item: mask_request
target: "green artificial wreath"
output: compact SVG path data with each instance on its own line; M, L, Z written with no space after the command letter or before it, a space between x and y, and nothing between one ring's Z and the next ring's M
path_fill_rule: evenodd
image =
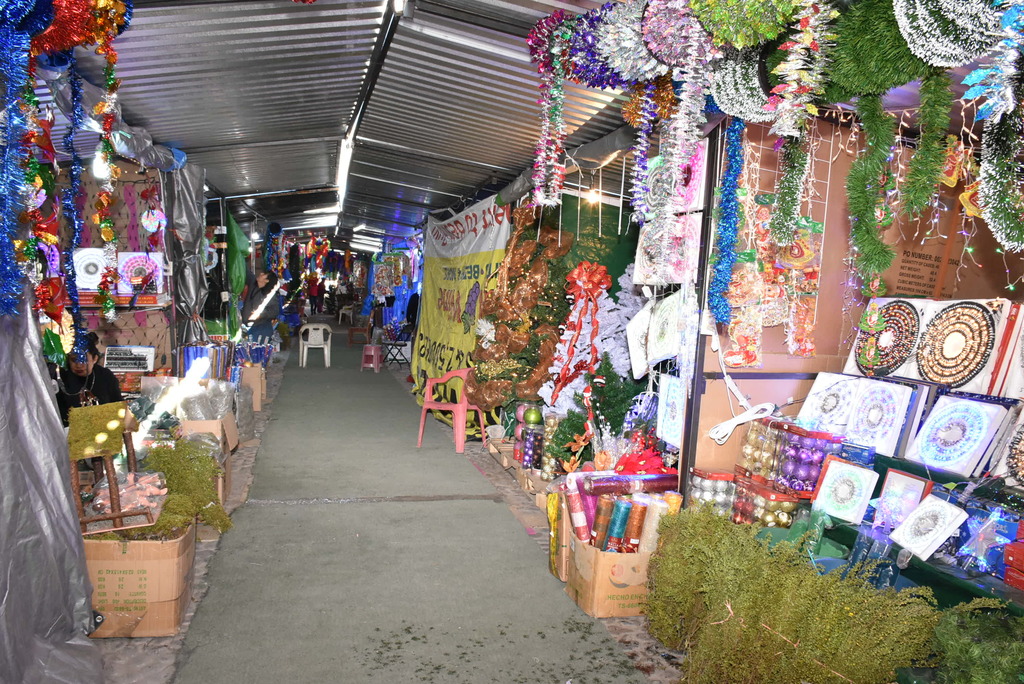
M738 49L754 46L774 38L782 33L792 19L797 9L797 3L792 0L691 0L690 9L701 24L712 36L715 43L719 45L731 45Z
M1021 193L1022 173L1018 158L1024 148L1024 109L1019 105L1001 118L986 118L982 140L983 149L979 175L979 196L983 218L997 240L1005 250L1015 252L1024 250L1024 200ZM1013 84L1014 101L1019 103L1021 92L1021 79L1019 70Z
M851 240L855 253L855 268L865 282L873 275L883 272L891 265L895 255L893 249L881 240L878 212L884 200L883 178L887 176L889 156L895 143L896 129L896 119L884 111L880 95L861 96L857 104L857 112L861 121L865 144L860 156L852 163L847 179L848 208L851 220Z
M835 24L836 43L829 53L831 60L827 70L827 84L824 99L831 103L848 101L859 95L881 95L894 87L925 77L933 68L912 53L903 38L895 17L892 0L860 0L838 18Z
M908 216L917 216L929 207L943 171L946 155L945 139L950 123L954 97L949 76L942 69L934 69L921 81L919 118L920 132L917 149L909 163L906 180L900 190L901 211Z
M769 223L769 230L776 245L787 246L794 242L797 224L801 214L801 201L802 193L810 168L810 156L804 146L803 136L796 138L786 138L781 154L782 171L776 190L775 208Z

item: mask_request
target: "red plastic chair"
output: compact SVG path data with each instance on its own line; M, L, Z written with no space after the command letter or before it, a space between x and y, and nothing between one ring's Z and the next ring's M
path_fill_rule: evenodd
M464 385L470 368L452 370L441 378L427 378L419 428L418 449L422 446L423 435L426 417L429 410L453 411L453 425L456 453L464 453L464 448L466 433L466 418L469 411L476 411L480 420L481 436L486 447L486 435L484 429L484 411L478 407L469 404L465 396ZM463 387L459 394L459 401L455 403L443 402L434 400L434 390L437 385L442 385L455 378L460 378L463 382Z

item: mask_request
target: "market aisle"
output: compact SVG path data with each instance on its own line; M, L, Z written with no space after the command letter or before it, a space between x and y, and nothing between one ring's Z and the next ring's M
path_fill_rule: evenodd
M235 528L224 536L209 571L210 590L201 603L187 635L176 678L179 684L290 682L534 682L543 683L645 682L599 623L578 610L547 570L544 553L519 525L494 488L465 457L455 454L449 430L429 420L421 451L415 447L419 410L407 390L388 373L358 372L359 347L348 348L336 334L331 369L324 370L319 352L311 351L310 366L301 370L293 353L258 456L249 502L234 514Z

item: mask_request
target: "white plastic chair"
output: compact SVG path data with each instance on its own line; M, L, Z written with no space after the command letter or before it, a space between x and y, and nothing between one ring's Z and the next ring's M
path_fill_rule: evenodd
M348 317L350 324L354 322L354 305L350 304L338 308L338 324L340 325L345 317Z
M307 353L309 348L320 348L324 350L325 365L326 369L330 367L330 354L332 330L328 324L307 324L300 328L299 335L300 367L306 367Z

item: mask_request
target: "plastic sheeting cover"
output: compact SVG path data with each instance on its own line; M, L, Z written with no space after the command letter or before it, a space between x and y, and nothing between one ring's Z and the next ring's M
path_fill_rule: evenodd
M173 280L178 328L178 344L189 344L208 341L208 337L202 314L208 293L202 249L202 242L205 231L204 189L205 170L192 164L186 164L182 169L168 173L162 173L163 185L163 194L169 230L166 234L165 247L166 255L173 268Z
M70 464L67 445L43 359L36 318L25 297L20 316L0 319L0 384L7 388L0 406L0 526L0 684L91 684L103 681L100 653L85 633L92 628L91 589L87 579L82 539L70 492Z

